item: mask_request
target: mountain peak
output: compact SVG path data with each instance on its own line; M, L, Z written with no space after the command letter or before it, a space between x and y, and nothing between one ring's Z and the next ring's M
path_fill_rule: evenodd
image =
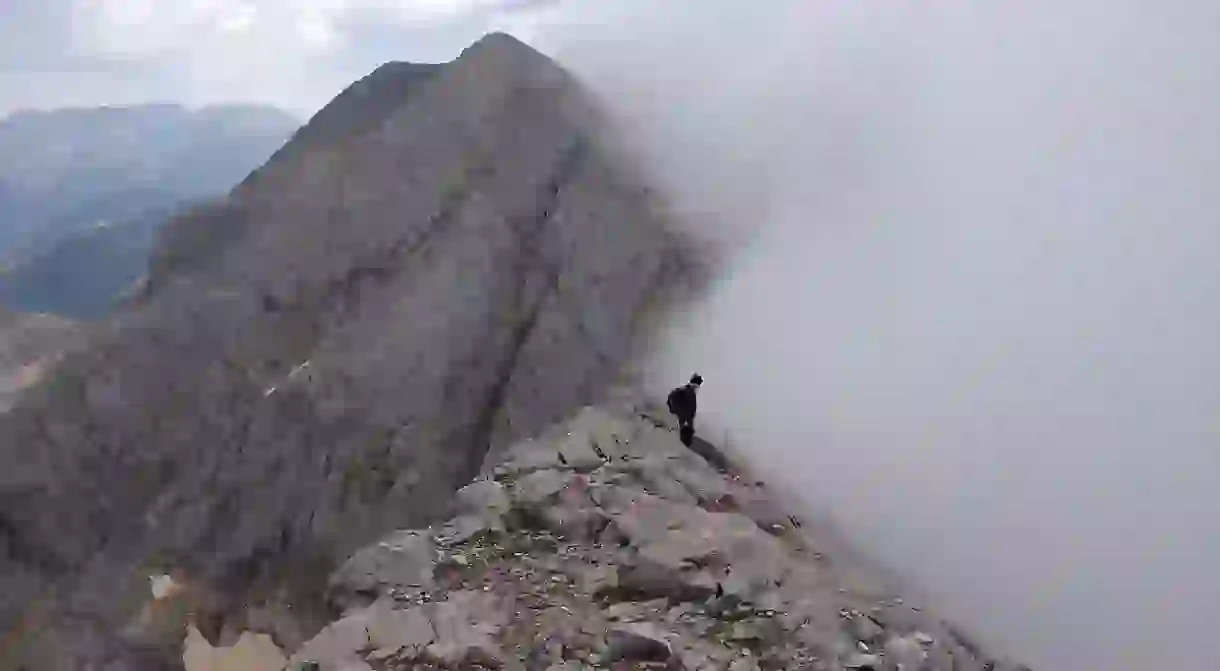
M493 31L485 35L471 45L468 49L492 49L515 50L523 50L535 52L533 48L518 38L508 33L499 31Z
M495 62L502 66L523 67L541 67L558 72L561 68L548 57L514 36L503 32L492 32L478 40L460 54L454 63L483 62Z

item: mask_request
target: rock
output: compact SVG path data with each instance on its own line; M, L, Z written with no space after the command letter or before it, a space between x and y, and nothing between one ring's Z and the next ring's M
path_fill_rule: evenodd
M759 618L750 618L732 623L725 637L728 640L749 645L769 645L782 637L782 631L777 631L776 623Z
M875 654L854 653L847 658L844 662L844 667L848 669L858 669L865 670L880 671L881 657Z
M634 426L600 407L585 407L566 423L566 432L556 440L556 448L564 454L575 469L582 470L593 470L609 462L614 462L622 457L634 431Z
M582 499L559 503L542 509L539 514L539 518L546 528L565 538L585 541L597 538L605 528L609 520L604 512Z
M759 528L772 535L782 535L796 526L792 518L778 505L764 488L735 481L729 481L729 493L735 510L753 520Z
M881 637L884 633L884 629L870 618L864 615L857 614L849 618L849 629L852 635L859 640L867 642L871 642Z
M200 633L195 627L189 627L182 659L186 671L280 671L287 661L282 652L267 635L243 632L235 644L228 647L213 647Z
M463 544L483 533L501 525L497 521L480 516L464 515L448 520L433 531L433 537L437 545L445 547L451 547Z
M493 468L492 472L497 479L511 480L518 476L544 469L566 468L570 466L566 456L562 456L556 447L549 441L530 437L513 444L503 451L503 461Z
M398 657L400 653L404 652L402 648L392 647L386 647L384 648L379 648L369 653L365 657L366 662L382 664L393 658Z
M454 666L474 663L498 667L502 663L504 655L496 640L499 632L509 619L494 597L482 592L463 590L451 592L447 601L420 606L427 612L436 636L434 641L426 646L426 654L443 665Z
M612 604L605 609L603 614L607 619L614 620L626 620L640 616L641 612L640 606L633 602L622 602Z
M743 608L744 602L740 596L736 594L728 593L714 598L707 601L705 605L705 611L709 616L717 618L726 618Z
M920 642L915 636L895 636L887 640L883 647L885 664L884 669L888 671L922 671L927 654Z
M673 502L699 506L700 499L689 490L683 483L672 477L669 473L664 471L657 472L644 467L638 469L637 479L646 491Z
M553 470L547 469L532 472L525 475L515 482L512 489L512 499L515 504L533 508L541 507L546 504L568 486L569 478L568 474Z
M627 487L613 487L598 493L600 504L611 512L616 530L621 531L639 551L640 556L654 563L677 570L692 566L712 565L732 567L728 575L717 579L727 591L757 602L781 585L787 577L791 561L775 538L761 531L751 519L737 513L711 513L695 506L675 504L650 494Z
M369 668L360 652L371 647L370 628L375 615L368 609L363 609L338 620L325 628L290 657L289 664L317 664L322 671L330 671L334 669L365 669Z
M509 510L511 503L508 493L502 484L493 480L480 479L458 490L456 494L456 503L459 514L481 517L491 522L497 521Z
M576 580L581 590L586 594L595 595L614 590L619 587L619 567L610 565L587 566L577 574Z
M397 611L391 607L378 604L369 609L369 617L365 624L368 634L369 644L378 648L389 649L397 651L405 648L416 651L432 642L438 636L432 624L421 606Z
M341 607L364 606L394 589L410 592L426 591L435 587L434 572L439 557L432 539L418 532L406 531L388 535L375 545L358 551L331 575L329 586L332 600Z
M642 624L638 625L626 625L612 629L607 636L607 649L604 660L610 662L622 661L663 662L670 659L672 652L665 633L656 627Z
M685 458L681 456L666 458L664 469L674 480L680 483L698 500L699 504L705 506L732 494L732 490L723 477L708 468L707 465L696 459L692 455Z
M681 652L681 661L684 668L693 671L698 671L704 669L712 669L717 668L711 656L705 652L700 650L685 650Z
M493 639L504 619L489 596L476 592L458 591L450 594L450 600L401 610L394 609L390 600L383 600L349 615L324 629L291 657L293 662L311 661L320 664L322 670L367 668L365 653L371 649L383 655L410 658L425 655L443 664L454 665L468 661L489 662L499 657L500 652Z
M955 655L946 647L939 645L935 645L928 652L927 667L932 670L939 671L942 669L949 669L953 671L979 671L980 665L971 665L968 658L964 656L960 658Z
M716 584L706 573L672 568L643 558L633 565L624 567L618 571L618 590L635 598L654 598L663 597L678 601L693 601L707 598L715 593Z

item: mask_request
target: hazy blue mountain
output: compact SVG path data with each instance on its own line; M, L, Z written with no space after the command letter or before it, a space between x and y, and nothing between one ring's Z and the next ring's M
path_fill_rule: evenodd
M129 218L66 234L51 243L31 250L17 262L5 268L0 276L0 304L25 312L46 312L84 318L97 318L111 310L117 297L143 275L159 229L175 212L177 208L162 205L149 207Z
M16 309L58 312L74 316L92 316L106 309L112 296L144 271L155 227L186 203L223 195L282 146L299 125L295 118L272 107L227 105L191 110L177 105L159 104L128 107L17 112L0 122L0 255L6 271L0 281L0 300Z

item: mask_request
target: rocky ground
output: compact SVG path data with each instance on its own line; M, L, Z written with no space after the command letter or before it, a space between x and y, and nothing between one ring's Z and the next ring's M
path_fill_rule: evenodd
M289 656L287 668L355 671L414 669L669 669L741 671L763 669L867 669L901 671L971 671L1019 669L992 659L942 621L876 583L861 580L853 567L839 564L796 520L779 510L763 486L729 467L720 470L680 443L664 417L632 404L588 408L547 435L516 444L493 459L481 477L459 491L457 515L441 525L394 533L351 557L330 577L329 596L344 614ZM188 668L280 669L286 660L276 654L251 655L254 638L239 644L248 654L225 665L199 652L209 646L193 632L195 644L188 643ZM708 445L703 451L716 463L725 463Z

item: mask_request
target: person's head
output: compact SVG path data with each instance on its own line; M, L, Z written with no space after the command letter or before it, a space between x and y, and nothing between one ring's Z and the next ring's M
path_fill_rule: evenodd
M697 389L699 388L703 381L703 379L700 375L696 373L690 379L689 384L692 388Z

